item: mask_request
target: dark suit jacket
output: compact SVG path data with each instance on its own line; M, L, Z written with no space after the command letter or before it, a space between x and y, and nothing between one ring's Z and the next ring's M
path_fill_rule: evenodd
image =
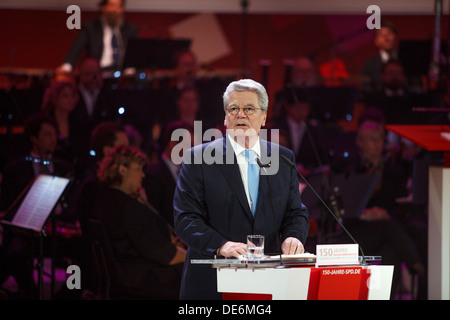
M249 207L236 158L227 137L209 143L197 146L185 152L185 157L178 180L174 198L175 233L189 246L183 273L183 278L180 293L180 299L221 299L221 294L217 293L216 270L209 265L190 264L191 259L200 259L213 258L217 250L227 241L241 242L246 243L246 236L250 234L260 234L265 236L265 254L280 253L280 244L288 237L296 237L304 244L306 240L309 225L307 208L301 203L299 191L299 182L295 171L280 158L272 159L272 166L279 162L278 172L273 175L261 175L257 207L254 218ZM276 155L276 151L294 161L294 156L291 150L261 140L261 162L266 163L271 154ZM217 161L211 165L204 162L197 164L202 153L213 155ZM186 163L191 157L195 158L191 165ZM229 164L228 159L234 162ZM217 163L222 160L224 164Z
M114 253L120 267L118 279L111 279L117 285L138 290L150 298L177 299L179 291L182 264L169 265L175 254L176 248L171 241L170 233L164 219L152 213L146 206L119 190L107 187L100 189L92 216L102 221L111 240Z
M64 61L74 66L81 53L86 49L88 54L96 58L100 61L103 50L103 30L102 23L100 19L86 22L82 27L79 33L75 39ZM138 30L137 26L126 22L124 22L120 29L121 34L123 41L124 47L125 49L129 39L138 37Z
M363 89L367 91L379 89L381 85L381 69L383 62L380 54L376 55L363 62L362 71L362 75L368 77L369 83L363 86Z
M173 228L174 223L173 220L173 198L176 186L176 182L170 170L162 159L158 163L152 166L147 169L145 178L143 180L143 186L146 191L148 200L166 220Z

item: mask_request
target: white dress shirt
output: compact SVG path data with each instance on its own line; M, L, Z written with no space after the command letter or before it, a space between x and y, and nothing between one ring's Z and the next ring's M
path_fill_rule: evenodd
M237 161L241 175L241 177L248 202L251 211L251 202L248 187L248 163L245 157L244 152L246 149L239 144L231 138L231 136L227 134L228 138L236 156ZM260 141L259 137L254 145L250 150L253 150L258 158L261 158L261 152Z

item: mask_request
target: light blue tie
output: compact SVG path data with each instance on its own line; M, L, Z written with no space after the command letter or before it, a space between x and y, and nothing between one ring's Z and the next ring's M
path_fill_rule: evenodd
M258 197L259 179L259 167L256 162L255 156L255 152L252 150L245 150L244 153L246 159L248 163L248 168L247 172L248 178L248 186L251 204L251 208L253 215L255 214Z

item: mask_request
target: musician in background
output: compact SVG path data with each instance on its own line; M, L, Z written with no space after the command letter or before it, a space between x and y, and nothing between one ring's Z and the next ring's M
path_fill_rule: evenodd
M281 89L275 93L274 102L274 109L271 116L276 119L284 117L285 115L283 107L287 100L292 100L292 96L294 92L298 92L299 88L303 93L305 88L309 88L323 84L323 79L322 79L315 63L309 57L303 56L299 56L294 61L288 83Z
M189 139L190 143L185 147L192 147L194 142L194 126L180 121L173 121L168 124L164 131L162 139L162 153L157 163L153 164L146 169L146 175L143 181L143 185L150 203L153 205L172 227L174 226L173 209L173 198L179 173L182 165L176 164L172 161L172 151L180 142L176 140L172 140L172 134L176 129L184 130L185 134L182 139Z
M57 147L58 127L55 120L51 117L40 113L29 116L26 120L25 125L31 145L28 155L10 161L5 165L1 187L0 211L6 211L6 215L3 219L8 220L13 218L15 210L7 211L26 188L39 174L49 174L64 177L72 177L74 169L72 164L63 160L55 158L55 151ZM13 276L19 288L19 292L17 296L21 299L38 299L37 288L33 276L33 259L37 253L32 249L38 247L31 237L18 235L6 227L3 234L3 246L6 256L6 264L1 266L0 277L1 284L9 275ZM64 212L62 207L58 207L58 213L63 216ZM66 194L69 198L72 191L69 187Z
M362 66L362 75L367 78L367 79L363 86L363 91L370 91L379 89L382 84L381 73L381 69L383 64L392 59L397 59L397 43L398 39L396 26L392 23L388 21L382 21L380 29L375 29L373 42L378 51L376 54L365 61Z
M323 125L318 121L314 119L310 119L311 106L306 97L299 97L298 100L291 96L287 97L282 106L284 116L271 122L271 127L275 129L279 129L284 131L288 134L291 148L294 152L297 165L302 174L308 176L316 170L327 170L328 161L327 148L323 140L324 130Z
M99 3L100 13L100 17L95 20L87 22L82 26L80 31L67 54L63 64L57 68L56 73L72 73L77 61L83 52L86 50L88 54L98 59L102 70L117 70L121 68L128 40L134 38L138 38L138 30L137 26L124 20L124 12L125 0L101 0Z
M419 275L421 279L426 279L424 263L418 253L416 245L408 235L404 227L400 222L399 218L404 208L397 202L399 198L407 196L407 172L385 153L385 134L383 116L378 114L366 115L364 113L360 116L365 120L359 122L356 141L359 152L359 156L355 158L352 165L348 168L347 173L368 174L381 174L380 179L372 194L366 207L359 218L344 218L344 223L349 231L364 250L366 255L382 255L382 264L394 265L393 287L391 296L394 297L401 275L401 267L404 262L410 273ZM342 242L348 241L347 236L343 234Z
M111 150L101 162L98 175L102 188L96 202L93 217L102 221L111 240L115 256L122 272L120 279L112 279L113 284L128 288L132 295L127 297L134 298L161 299L178 299L182 269L186 254L185 248L177 244L169 226L163 218L146 205L145 194L142 190L143 169L146 164L146 155L136 147L118 146ZM137 195L144 200L137 199Z

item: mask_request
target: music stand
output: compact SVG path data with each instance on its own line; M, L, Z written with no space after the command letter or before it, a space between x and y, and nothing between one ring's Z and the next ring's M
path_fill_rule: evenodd
M14 216L9 220L0 220L0 223L13 229L20 234L30 235L39 239L38 271L39 275L38 279L39 297L42 301L43 295L43 264L44 260L43 245L43 238L46 236L45 231L45 227L49 219L51 214L54 210L64 194L71 180L68 178L41 174L34 179L25 189L8 210L7 214L12 212ZM17 211L13 212L11 210L15 210L18 207Z
M176 53L182 50L189 50L191 43L191 39L168 39L151 38L147 39L130 39L128 42L123 65L123 69L129 68L142 69L173 69L176 67L174 57Z
M373 192L381 176L380 174L361 174L351 173L349 174L341 174L334 176L332 184L333 188L337 186L339 189L341 195L344 208L344 218L359 218L363 212L367 205L371 195Z

